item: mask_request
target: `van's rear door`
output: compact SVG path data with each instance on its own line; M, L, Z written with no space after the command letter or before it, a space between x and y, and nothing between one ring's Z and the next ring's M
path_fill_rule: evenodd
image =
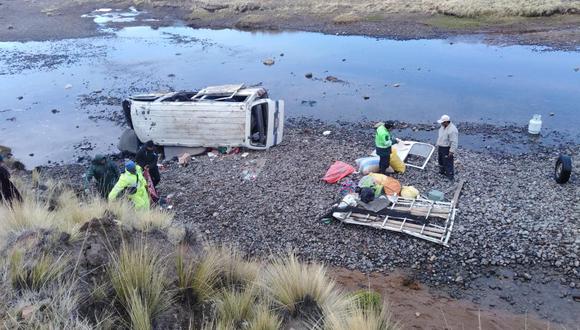
M260 99L252 104L250 114L248 144L248 148L258 150L263 150L276 145L282 142L284 123L284 101L275 101L268 99Z

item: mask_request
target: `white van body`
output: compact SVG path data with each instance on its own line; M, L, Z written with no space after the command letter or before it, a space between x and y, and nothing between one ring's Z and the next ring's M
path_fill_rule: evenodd
M282 142L284 123L284 101L269 100L266 89L259 87L246 87L241 84L208 87L198 92L174 92L163 94L136 95L125 101L123 106L127 120L140 141L152 140L156 145L165 146L194 147L244 147L257 150L265 150Z

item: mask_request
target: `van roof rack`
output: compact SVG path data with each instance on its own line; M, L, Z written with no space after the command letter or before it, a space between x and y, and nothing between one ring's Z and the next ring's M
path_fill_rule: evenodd
M218 101L233 98L236 94L238 92L246 86L243 84L229 84L231 85L210 86L205 88L200 91L194 96L193 95L192 100L201 99L208 95L224 95L230 94L229 96L221 97L223 98L214 99L214 101Z

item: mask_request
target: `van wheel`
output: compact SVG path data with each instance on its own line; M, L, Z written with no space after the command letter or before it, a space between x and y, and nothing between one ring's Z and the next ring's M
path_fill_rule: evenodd
M570 156L566 155L560 155L556 163L555 168L554 177L557 183L562 184L568 182L571 174L572 168L572 161Z
M136 154L138 150L140 145L142 144L135 133L133 129L126 129L122 134L119 140L118 148L122 153L131 155Z

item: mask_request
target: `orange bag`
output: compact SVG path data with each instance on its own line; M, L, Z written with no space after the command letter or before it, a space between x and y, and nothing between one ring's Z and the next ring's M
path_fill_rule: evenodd
M374 179L375 183L382 185L385 193L387 195L391 195L395 194L400 195L401 187L402 189L400 182L397 180L391 177L382 174L374 173L370 173L369 176L370 176Z
M325 175L322 179L328 183L336 183L341 179L355 172L355 168L348 164L340 161L336 161L328 170Z

